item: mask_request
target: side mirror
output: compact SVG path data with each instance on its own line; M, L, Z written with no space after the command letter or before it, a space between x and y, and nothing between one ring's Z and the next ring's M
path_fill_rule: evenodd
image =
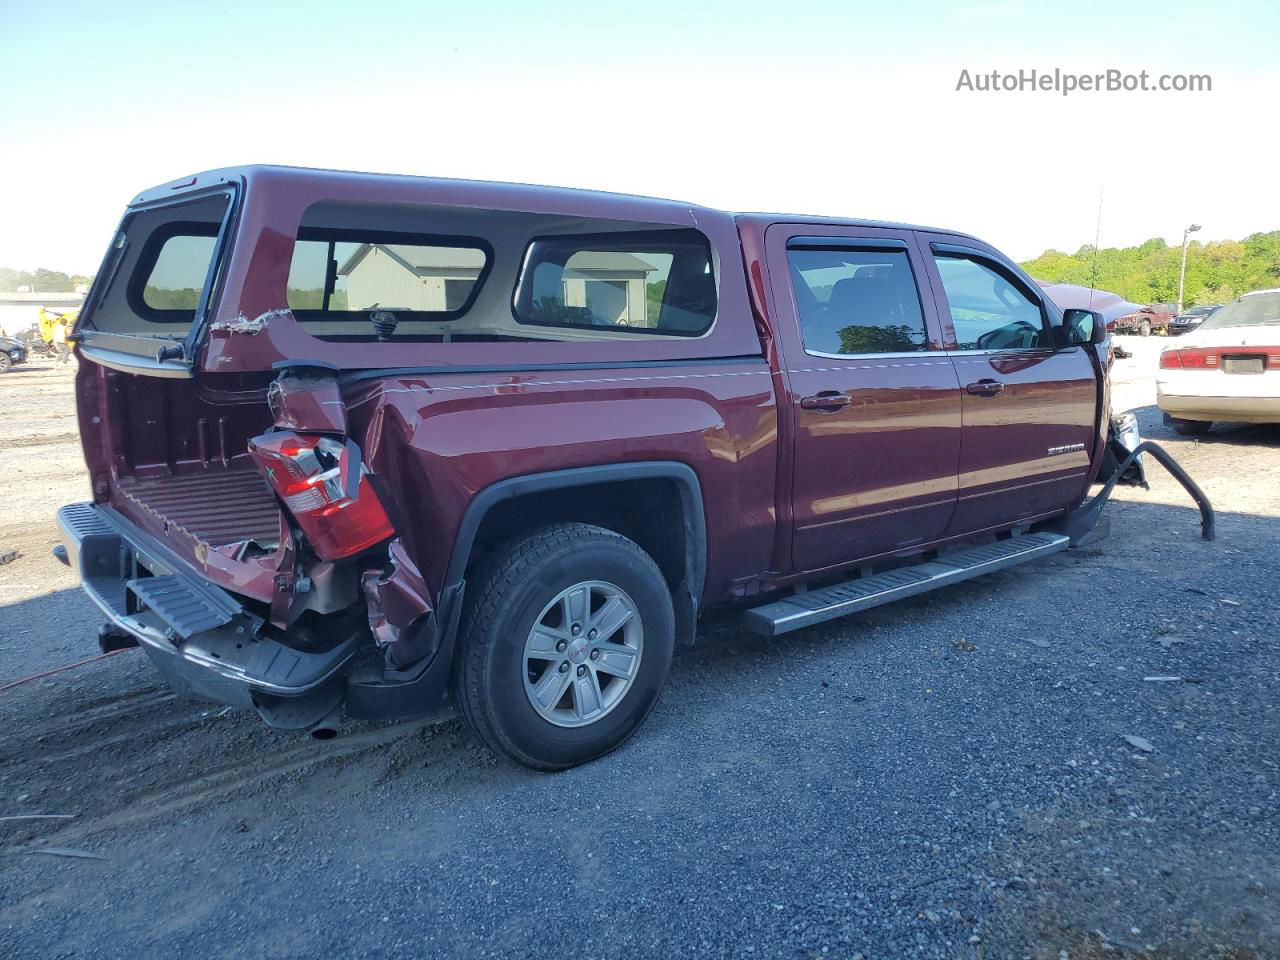
M1064 311L1063 328L1063 342L1065 346L1070 346L1104 342L1109 334L1103 317L1097 312L1084 309L1073 308Z

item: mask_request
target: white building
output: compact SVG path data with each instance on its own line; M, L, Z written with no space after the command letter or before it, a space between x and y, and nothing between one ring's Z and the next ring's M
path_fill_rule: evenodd
M565 305L571 307L588 307L593 315L607 322L627 326L650 326L646 311L646 277L657 268L640 258L627 253L583 251L571 256L562 275Z
M464 306L484 265L485 253L479 249L391 244L361 244L338 269L337 274L345 279L348 310L365 310L377 307L389 310L454 311ZM573 254L561 275L563 304L572 307L585 307L606 323L634 326L650 326L646 313L646 277L659 268L629 253L584 251Z
M361 244L338 269L338 276L345 278L348 308L354 310L381 308L440 312L456 310L464 305L484 265L485 253L480 249L389 244Z

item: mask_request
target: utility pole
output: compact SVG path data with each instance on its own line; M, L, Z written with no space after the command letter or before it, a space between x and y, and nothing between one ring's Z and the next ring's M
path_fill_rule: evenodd
M1187 254L1190 233L1199 231L1202 227L1197 224L1191 224L1184 229L1179 280L1177 310L1178 314L1182 314L1184 307L1184 296L1185 274Z

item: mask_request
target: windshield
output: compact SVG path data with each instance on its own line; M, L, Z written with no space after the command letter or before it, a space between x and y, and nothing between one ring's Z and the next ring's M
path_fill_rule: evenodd
M1280 324L1280 291L1245 296L1222 307L1205 320L1199 329L1204 330L1230 327L1257 326L1272 324Z

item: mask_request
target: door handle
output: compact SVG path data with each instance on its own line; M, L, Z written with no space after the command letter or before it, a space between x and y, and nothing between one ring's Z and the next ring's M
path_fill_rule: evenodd
M985 379L966 385L965 389L968 394L980 396L991 397L1000 395L1005 390L1005 384L991 379Z
M847 406L851 403L851 398L846 394L835 391L823 391L816 395L802 398L800 402L801 409L812 410L818 410L826 412L833 412Z

